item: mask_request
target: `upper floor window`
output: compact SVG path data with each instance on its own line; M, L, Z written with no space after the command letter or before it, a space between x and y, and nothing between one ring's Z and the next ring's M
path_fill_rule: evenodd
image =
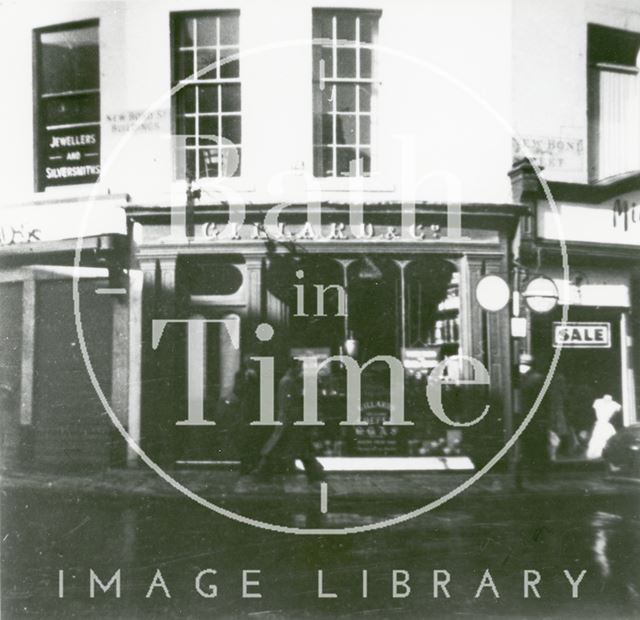
M225 11L188 14L182 13L174 14L172 19L173 63L173 84L179 88L174 96L174 114L176 141L176 177L181 178L226 177L240 175L241 135L241 96L239 52L239 11Z
M41 190L53 186L96 182L100 173L100 86L98 21L90 21L37 30L34 34L35 47L37 154L36 190Z
M589 25L588 34L589 146L589 171L592 181L631 171L640 171L640 34L593 25Z
M322 10L313 11L313 93L314 145L314 175L323 177L370 176L372 164L372 118L375 112L374 51L372 47L377 35L379 12L347 10Z

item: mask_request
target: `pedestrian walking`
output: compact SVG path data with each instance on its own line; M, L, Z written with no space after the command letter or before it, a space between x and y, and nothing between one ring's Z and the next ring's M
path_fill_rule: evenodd
M523 478L545 478L548 473L550 462L549 442L550 420L550 396L546 394L531 420L520 437L516 461L515 482L517 488L521 489L523 485ZM538 371L533 356L523 353L520 357L519 371L520 405L516 418L518 425L522 423L531 410L544 385L544 375Z
M241 366L236 375L234 385L234 393L235 399L238 404L240 424L238 442L241 462L240 469L241 476L251 473L258 465L260 460L260 449L265 440L265 427L252 426L251 423L258 421L260 412L260 388L259 374L252 359L248 355L243 357Z
M315 457L309 429L303 426L294 426L294 421L302 419L303 405L303 385L301 373L301 366L297 360L292 359L285 373L278 384L277 395L277 421L281 423L274 430L262 448L260 462L256 472L259 478L267 479L271 476L278 461L283 459L289 464L293 464L297 458L302 462L307 478L310 482L321 480L324 476L322 467Z

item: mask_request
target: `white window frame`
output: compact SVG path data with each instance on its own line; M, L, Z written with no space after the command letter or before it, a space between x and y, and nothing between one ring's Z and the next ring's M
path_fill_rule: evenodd
M313 29L315 34L321 20L331 19L331 38L317 42L314 37L313 52L313 84L314 160L313 164L314 176L322 178L369 177L374 173L375 131L375 100L379 83L376 78L376 68L374 44L377 36L381 12L372 10L344 10L318 9L313 12ZM355 49L356 77L338 77L338 49ZM355 90L355 112L339 112L337 108L337 86L342 84L353 86ZM355 140L353 144L337 144L338 119L342 116L355 118ZM355 41L338 40L337 23L340 17L347 17L356 19ZM329 113L331 120L331 141L325 141L322 132L322 125L325 114L323 107L323 90L330 88L332 107ZM356 159L351 161L349 174L337 173L338 151L343 150L355 150ZM374 43L362 43L361 38L361 20L364 17L376 19L372 37ZM371 50L371 77L361 77L361 53L363 49ZM325 70L323 76L321 66L321 50L328 47L332 48L332 65L330 73ZM369 110L361 111L360 86L368 87L371 93ZM369 118L369 143L362 143L360 123L361 118ZM320 169L324 160L324 152L327 148L331 149L331 168L325 171ZM369 151L369 169L365 172L362 164L361 153ZM323 138L322 142L317 141L318 136Z
M240 13L236 10L172 13L172 26L176 31L172 34L173 86L190 87L194 89L194 112L181 112L177 102L174 98L174 137L176 135L174 154L176 158L175 169L176 180L187 178L187 152L194 152L193 179L212 179L239 176L241 169L242 139L242 107L240 70L238 61L238 75L234 77L220 77L222 52L233 49L233 55L239 53L240 45L239 24L238 22L238 39L232 43L221 44L220 17L236 17L239 23ZM215 50L217 62L217 77L198 77L198 52L203 50ZM198 45L198 18L216 18L216 40L214 45ZM225 85L237 85L240 92L240 102L238 111L222 111L222 95ZM217 91L217 109L213 111L201 112L199 108L200 104L199 90L201 86L215 86ZM238 117L240 124L240 142L236 144L225 138L223 131L223 121L225 117ZM177 29L184 20L193 20L193 46L178 45ZM193 72L188 77L178 79L176 75L179 68L179 55L184 52L191 52ZM200 152L215 151L213 162L217 167L217 174L202 174L200 158ZM182 136L177 133L179 117L194 119L194 134ZM217 119L217 135L205 134L200 133L200 120L207 117ZM182 87L173 96L178 97ZM180 161L181 154L185 159ZM193 143L189 143L193 137Z

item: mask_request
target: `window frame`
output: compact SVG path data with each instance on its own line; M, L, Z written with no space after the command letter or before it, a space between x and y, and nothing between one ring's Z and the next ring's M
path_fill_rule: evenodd
M612 62L608 60L594 59L596 53L594 49L596 40L602 46L602 41L597 39L608 38L622 40L626 39L639 47L636 53L640 54L640 32L627 30L589 22L586 29L586 87L587 99L586 106L587 128L587 175L589 182L597 182L603 178L600 164L601 150L601 128L600 119L601 115L600 104L600 74L604 72L633 75L640 81L640 61L635 66L622 62ZM613 175L625 174L631 171L621 171ZM640 125L640 110L638 110L638 122Z
M220 50L233 48L237 50L232 56L240 53L241 30L240 8L225 9L174 11L170 12L170 72L172 92L180 83L185 85L171 96L171 121L172 143L173 177L174 181L184 181L189 178L186 153L189 150L195 151L195 170L192 179L200 181L239 178L242 173L243 134L242 87L240 71L240 62L238 58L238 75L234 77L196 78L192 80L187 80L177 77L180 66L178 58L179 52L192 50L194 55L194 66L197 71L197 54L200 47L207 49L215 48L217 61L220 62ZM218 150L218 173L209 177L200 175L200 154L205 148L200 143L199 123L202 115L217 119L218 133L217 137L223 139L222 126L224 116L239 118L240 142L226 147L222 141L210 146ZM206 17L222 17L233 16L238 19L238 37L234 43L221 44L219 21L217 28L216 44L212 46L198 46L196 29L194 33L193 47L180 46L180 27L185 20ZM217 86L217 111L200 114L198 90L201 85ZM240 95L239 109L235 111L222 111L222 89L225 84L237 84ZM194 118L195 141L193 146L178 144L178 135L191 135L178 133L180 115ZM194 87L195 97L195 112L181 114L177 95L189 86ZM234 150L238 157L237 167L233 175L222 174L226 165L222 152L226 150ZM179 162L179 150L184 151L184 160Z
M312 139L313 177L322 179L372 178L377 168L377 137L376 122L377 118L376 101L380 84L376 59L375 47L379 34L379 28L382 11L377 9L329 8L314 8L312 12L312 120L313 134ZM364 17L374 20L374 24L370 43L363 43L360 39L361 27L356 27L355 40L345 40L346 45L339 43L337 18L341 16L350 16L357 20ZM324 45L316 43L317 33L321 28L321 19L328 19L332 21L331 47L332 67L330 77L318 75ZM355 171L356 175L338 173L338 153L340 149L356 151L356 161L362 161L359 156L362 151L369 151L369 168L365 173L364 166L359 166ZM355 77L339 77L338 72L338 49L355 49ZM342 84L355 87L354 112L338 112L337 107L337 87ZM339 125L337 121L340 116L353 117L355 134L353 143L338 144L337 132ZM323 131L323 119L325 115L323 98L324 84L332 88L331 133L331 141L324 140ZM369 77L361 77L361 50L371 50L371 73ZM370 102L369 111L360 108L360 89L363 85L370 88ZM369 142L364 144L361 139L361 118L369 118ZM322 170L324 159L324 149L331 149L331 173L326 173Z
M98 166L100 166L102 158L101 146L102 110L101 50L100 45L100 21L98 17L58 23L32 29L32 81L33 137L34 155L33 160L33 170L34 188L36 192L42 192L51 187L72 187L76 185L85 185L97 183L100 179L73 182L66 184L47 185L43 172L45 159L44 152L44 145L46 141L46 129L41 90L43 74L43 60L41 38L42 34L61 32L95 27L98 32L98 62L97 89L83 89L76 92L83 94L97 94L98 104L98 120L94 122L73 124L79 126L96 126L98 138ZM73 96L74 91L65 91L64 96Z

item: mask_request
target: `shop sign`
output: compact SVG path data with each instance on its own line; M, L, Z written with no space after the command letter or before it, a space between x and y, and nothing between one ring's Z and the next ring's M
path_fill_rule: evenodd
M390 402L382 400L363 402L361 410L363 425L354 427L353 448L353 453L357 455L396 455L401 453L400 429L396 426L384 425L390 418Z
M403 349L403 365L408 371L414 373L419 372L427 374L439 364L439 347L433 347L431 348L407 348Z
M469 241L472 237L469 230L464 229L460 236L448 238L446 228L437 223L400 226L382 225L367 223L353 227L344 222L331 222L317 226L308 221L296 224L280 222L275 229L267 232L262 224L256 223L249 224L205 222L198 231L198 238L212 242L249 240L253 241L270 239L281 242L294 241L309 242L340 241L344 240L405 242L436 241ZM495 234L477 229L473 231L473 240L480 239L490 241L496 240Z
M513 155L515 160L524 157L530 157L538 166L542 166L545 170L564 171L581 171L584 167L584 142L582 138L562 136L521 136L517 139L513 138Z
M567 348L611 348L611 324L608 322L567 322L569 323L553 322L553 346Z
M94 127L78 127L50 130L47 133L44 149L43 169L44 185L49 186L93 182L97 181L100 173L100 128L98 124Z
M26 244L34 245L40 242L47 242L106 234L126 234L126 224L121 197L101 199L98 208L92 209L92 204L83 202L71 203L55 203L23 206L0 209L0 247L10 247Z
M615 245L619 244L636 246L640 245L640 191L635 190L598 204L556 202L558 214L545 202L541 202L538 208L538 231L541 237L548 239ZM561 228L556 216L560 216Z

